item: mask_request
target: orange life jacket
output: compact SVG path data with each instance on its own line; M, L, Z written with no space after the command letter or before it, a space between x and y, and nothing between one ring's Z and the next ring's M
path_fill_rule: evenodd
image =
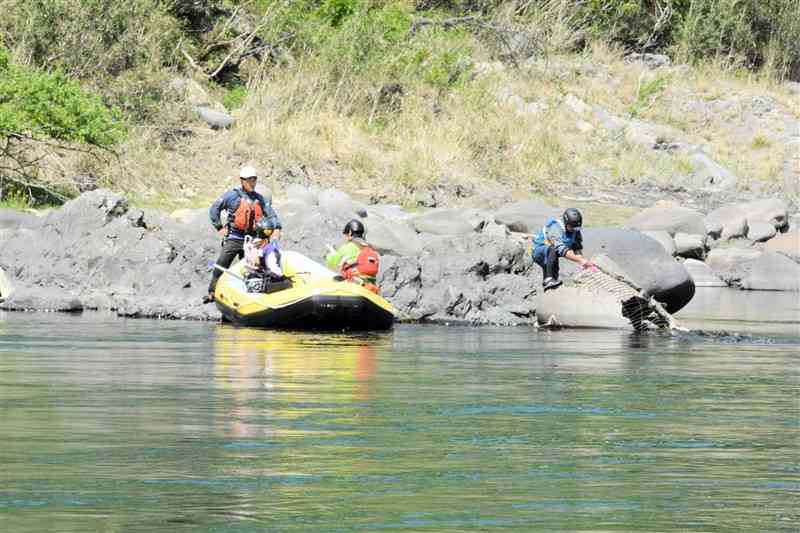
M233 225L236 229L245 234L250 234L254 232L256 223L264 216L263 210L260 203L256 200L252 199L241 190L237 189L240 199L239 205L234 214L233 221Z
M356 282L362 285L376 294L380 291L375 283L379 270L380 264L380 257L377 251L369 245L364 245L361 249L354 263L344 265L342 269L342 275L346 280Z

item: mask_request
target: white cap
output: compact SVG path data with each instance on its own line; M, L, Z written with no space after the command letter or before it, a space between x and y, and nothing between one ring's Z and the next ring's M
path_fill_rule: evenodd
M257 173L255 168L252 166L247 165L249 166L243 166L240 171L240 178L242 178L257 177Z

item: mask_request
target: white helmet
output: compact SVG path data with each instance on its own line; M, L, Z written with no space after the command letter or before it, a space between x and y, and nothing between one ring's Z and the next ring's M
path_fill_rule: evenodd
M240 178L244 179L247 178L253 177L257 177L257 173L256 169L252 166L246 165L248 166L243 166L240 171Z

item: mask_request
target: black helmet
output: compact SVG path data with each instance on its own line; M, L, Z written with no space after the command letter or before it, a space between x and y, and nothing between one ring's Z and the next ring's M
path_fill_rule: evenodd
M351 235L358 238L364 238L365 228L363 224L359 220L353 219L348 222L345 226L342 233Z
M582 216L579 210L575 208L567 208L564 212L562 216L563 221L565 226L570 226L574 228L582 227Z
M260 238L270 238L273 232L276 228L276 226L272 219L268 218L261 218L256 224L255 228L256 236Z

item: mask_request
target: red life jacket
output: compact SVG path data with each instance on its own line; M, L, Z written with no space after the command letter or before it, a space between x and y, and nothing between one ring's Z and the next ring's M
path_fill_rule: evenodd
M342 274L345 279L350 280L354 278L361 278L365 281L374 282L378 274L380 266L380 257L377 251L368 245L363 245L355 261L355 262L344 266L342 270Z
M254 232L256 223L264 216L263 210L260 203L256 200L252 199L240 189L236 189L241 199L233 217L233 227L245 234L250 234Z

